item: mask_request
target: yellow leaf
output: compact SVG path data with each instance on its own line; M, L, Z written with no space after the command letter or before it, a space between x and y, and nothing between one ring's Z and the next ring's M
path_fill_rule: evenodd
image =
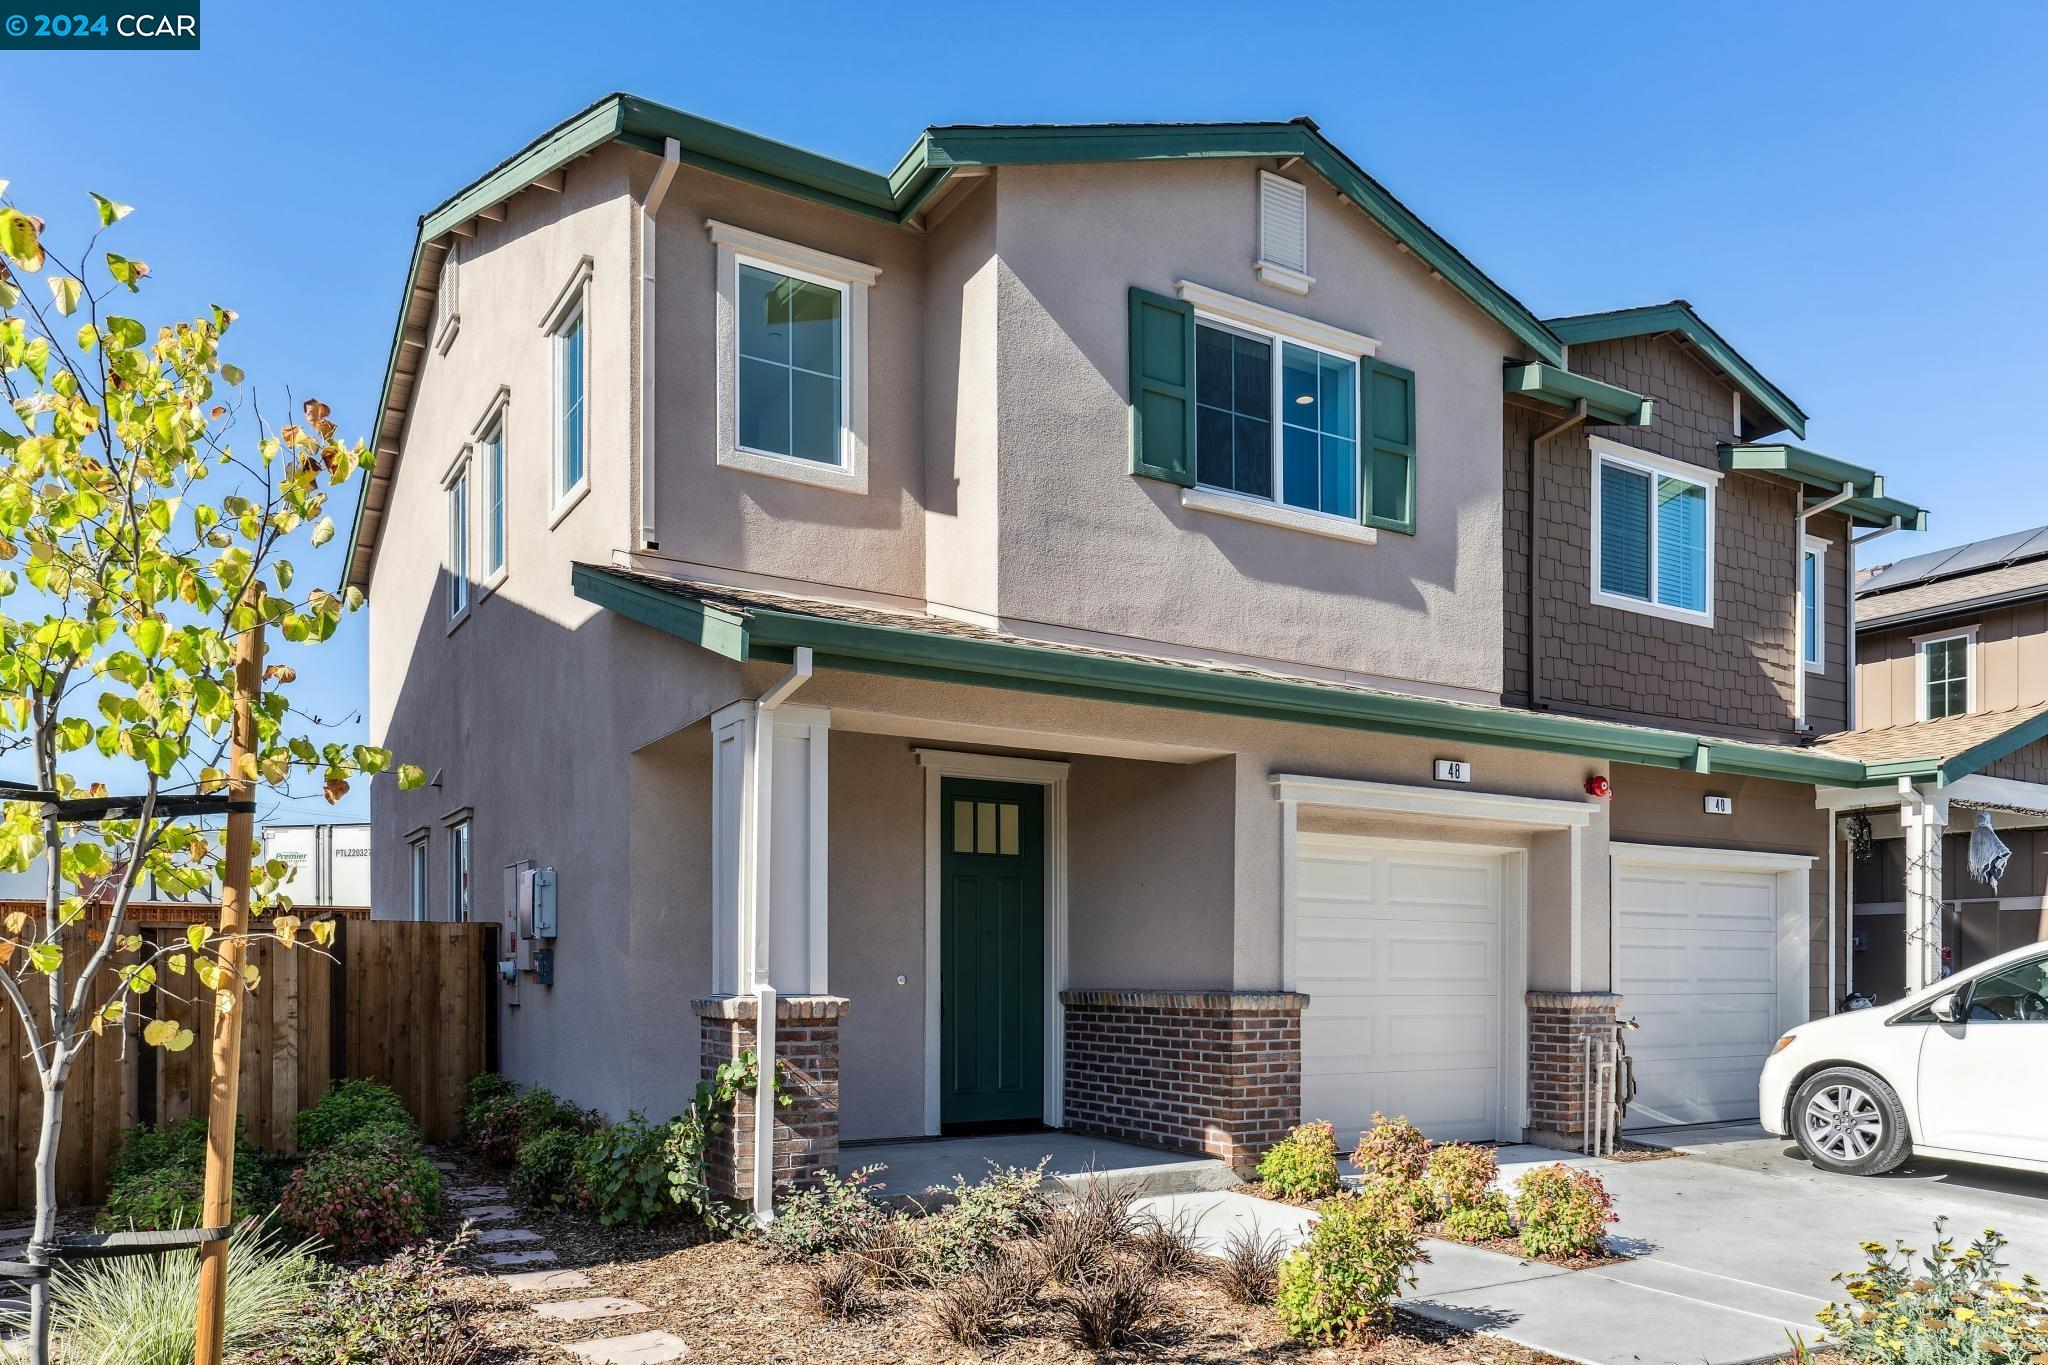
M179 1027L174 1038L165 1044L166 1050L175 1053L179 1053L191 1047L195 1039L193 1031L188 1028Z
M67 276L53 276L48 278L48 283L52 293L55 306L60 314L68 316L76 310L83 290L82 282L75 278Z
M173 953L166 958L166 964L174 974L182 976L186 974L188 962L186 955L182 953Z
M201 769L198 780L198 790L203 793L213 792L223 790L227 784L227 774L219 768L209 766Z
M311 927L311 931L316 942L323 948L331 946L335 937L335 922L330 919L322 919L314 922Z
M150 1021L143 1029L143 1040L148 1046L159 1047L167 1046L180 1031L180 1026L174 1021L161 1019Z
M4 922L7 933L19 935L30 920L27 913L22 911L14 911L7 915Z
M283 915L274 920L274 932L281 943L287 948L294 947L297 934L302 922L297 916Z
M204 948L209 936L206 926L196 923L188 927L186 935L187 941L193 952L199 952Z
M261 977L260 969L253 963L245 963L242 968L242 978L246 988L253 991L259 986Z

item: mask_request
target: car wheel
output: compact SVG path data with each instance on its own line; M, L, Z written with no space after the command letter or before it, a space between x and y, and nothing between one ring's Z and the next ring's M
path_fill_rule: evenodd
M1886 1083L1865 1070L1839 1066L1819 1072L1801 1084L1792 1107L1791 1125L1800 1148L1814 1164L1826 1170L1853 1175L1878 1175L1896 1168L1911 1154L1910 1138L1900 1100Z

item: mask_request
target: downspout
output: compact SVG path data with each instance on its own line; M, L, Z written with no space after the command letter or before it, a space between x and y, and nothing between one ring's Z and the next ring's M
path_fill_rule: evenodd
M1853 482L1844 482L1837 493L1819 503L1800 511L1795 518L1795 539L1793 559L1795 592L1793 598L1794 616L1795 730L1803 734L1810 729L1806 713L1807 691L1803 637L1805 540L1809 518L1833 509L1857 495ZM1824 642L1825 623L1817 606L1816 611L1816 631ZM1849 685L1853 687L1853 643L1849 650L1850 656ZM1824 595L1817 575L1816 596L1824 600ZM1845 544L1845 554L1853 560L1853 554ZM1796 497L1803 501L1804 493L1795 493ZM1853 591L1853 568L1850 585Z
M1860 687L1857 675L1858 662L1856 626L1856 550L1863 544L1903 528L1902 517L1894 516L1888 526L1873 530L1860 537L1851 536L1848 545L1848 575L1847 630L1850 668L1846 728L1854 730L1857 726L1858 698Z
M656 333L657 268L656 259L657 215L680 164L680 143L672 136L665 141L663 157L643 202L641 213L641 294L639 314L640 412L638 449L640 473L637 544L642 550L659 548L655 536L655 406L657 390Z
M790 671L756 700L752 759L753 777L749 825L751 829L749 907L753 937L751 982L756 1003L756 1043L757 1083L755 1092L753 1217L763 1227L773 1222L776 1024L777 996L771 980L771 923L770 870L772 863L773 772L775 711L813 675L813 650L809 647L797 646Z
M1581 399L1576 402L1573 414L1532 437L1529 456L1529 513L1526 579L1526 646L1529 696L1528 703L1531 709L1540 709L1544 705L1540 690L1537 597L1537 521L1540 502L1540 467L1539 448L1542 442L1584 423L1588 417L1587 400Z

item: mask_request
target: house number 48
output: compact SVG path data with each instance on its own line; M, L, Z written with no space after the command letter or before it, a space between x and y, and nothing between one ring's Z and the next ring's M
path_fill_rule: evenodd
M1470 765L1464 761L1441 759L1435 761L1434 770L1435 780L1442 782L1469 783L1472 779Z

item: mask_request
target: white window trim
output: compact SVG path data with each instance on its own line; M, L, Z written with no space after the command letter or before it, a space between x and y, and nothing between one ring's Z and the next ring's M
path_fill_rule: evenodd
M593 258L583 257L543 318L540 328L550 341L550 411L549 530L553 529L590 493L593 459L590 422L593 405L591 379L592 367L590 287L594 269ZM558 335L569 322L580 315L582 320L584 389L581 419L584 457L582 475L574 486L563 490L561 476L564 456L561 414L556 409L560 402Z
M1596 436L1588 436L1591 457L1590 600L1594 604L1693 625L1713 626L1716 590L1717 494L1721 471L1707 469ZM1645 600L1608 592L1602 588L1601 562L1602 486L1600 471L1602 463L1613 463L1650 476L1654 493L1656 476L1667 475L1702 486L1706 494L1706 610L1694 611L1654 601L1657 580L1658 538L1653 506L1649 526L1649 587L1653 599Z
M1267 499L1203 483L1182 491L1182 506L1365 545L1377 543L1377 532L1363 523L1365 419L1362 398L1355 400L1354 447L1358 457L1356 491L1362 505L1350 516L1297 506L1283 501L1284 412L1282 406L1283 343L1289 343L1354 364L1362 381L1364 361L1379 347L1374 339L1321 324L1183 281L1177 286L1181 298L1194 305L1196 322L1268 343L1271 351L1271 457L1274 498Z
M429 831L422 828L407 838L409 890L409 908L413 922L427 922L431 917L431 876Z
M474 486L466 482L471 469L470 448L466 442L460 453L444 474L441 484L444 495L444 508L452 518L456 488L463 487L463 561L460 578L464 584L463 603L460 611L445 614L446 633L450 635L470 617L477 600L477 587L472 571L474 559L475 523L472 506ZM448 527L450 533L444 544L444 570L448 576L447 589L452 592L456 579L456 566L450 560L455 549L453 527Z
M473 819L465 813L462 817L447 821L448 839L450 910L449 921L459 923L472 922L461 914L462 900L458 859L458 852L467 853L470 876L470 902L473 910L475 897L475 861L473 839Z
M1801 582L1797 585L1800 610L1800 638L1798 645L1803 665L1808 673L1823 674L1827 671L1826 655L1827 555L1832 543L1819 537L1808 536L1804 538L1801 562ZM1811 660L1804 659L1805 594L1804 571L1807 554L1815 556L1815 657Z
M719 432L717 464L723 467L855 495L865 495L868 487L869 292L881 273L880 268L707 218L706 229L717 250L717 383ZM738 373L739 351L738 272L742 263L839 290L845 302L841 312L841 343L844 366L841 389L843 443L841 463L834 465L745 448L738 441Z
M502 475L506 485L501 491L504 508L505 561L474 585L473 599L479 602L490 595L508 579L511 547L511 512L509 452L509 386L501 386L472 430L470 446L483 470L480 502L485 514L479 522L482 543L488 547L489 463L483 456L489 434L495 428L506 453Z
M1916 719L1922 721L1931 719L1928 705L1927 646L1957 639L1965 639L1966 701L1964 714L1975 714L1979 709L1978 623L1959 629L1953 628L1911 637L1915 665Z

